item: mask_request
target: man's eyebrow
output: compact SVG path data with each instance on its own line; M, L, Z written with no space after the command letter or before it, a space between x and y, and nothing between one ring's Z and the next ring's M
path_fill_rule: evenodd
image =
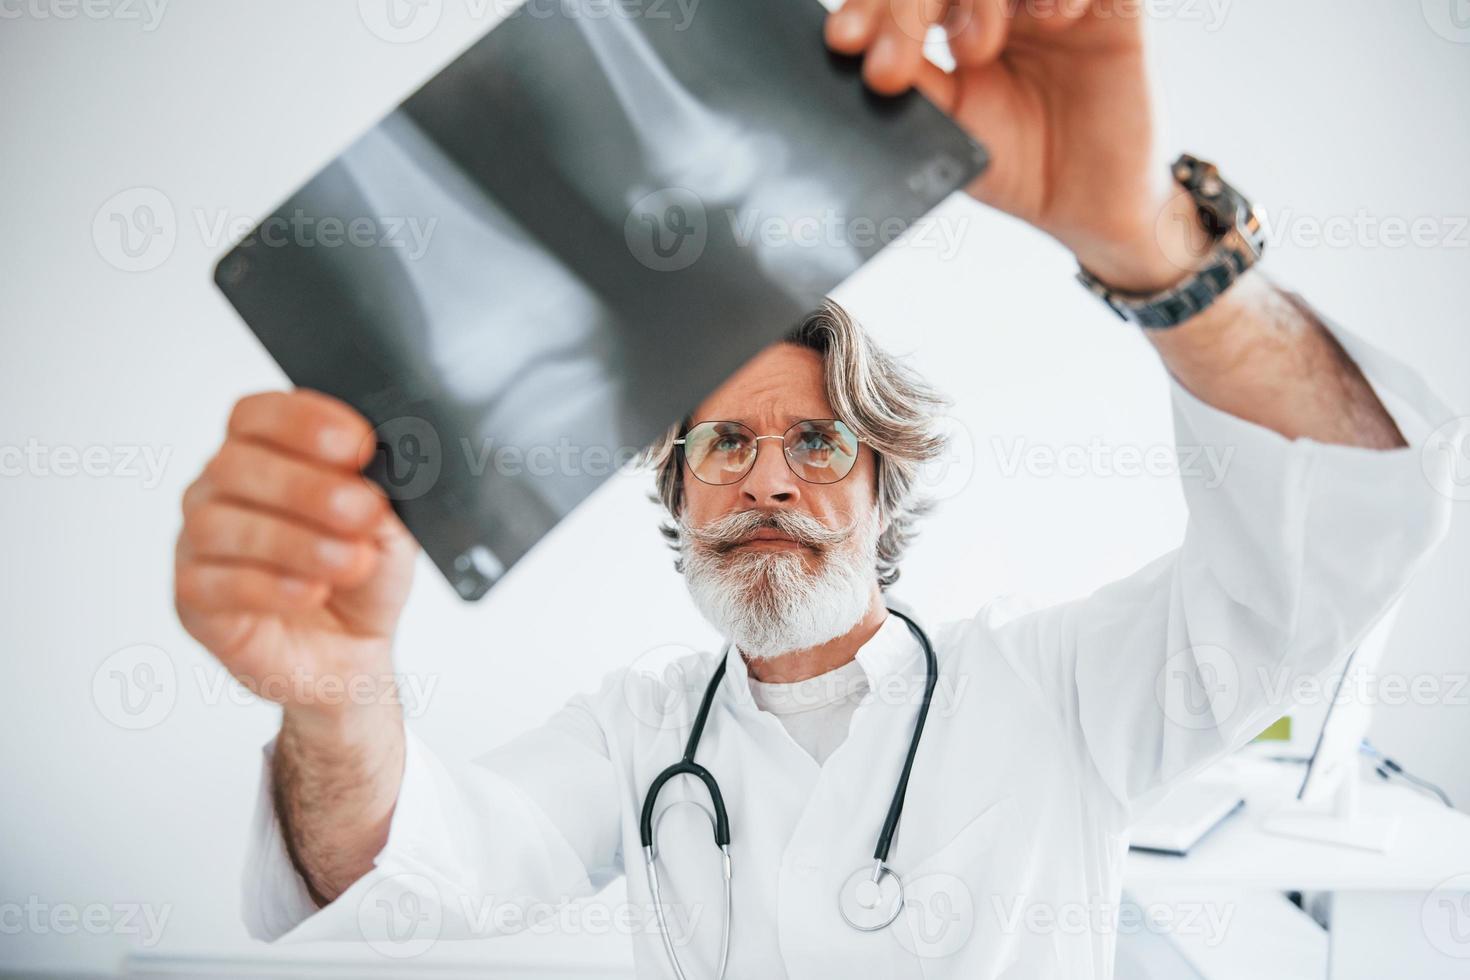
M705 422L737 422L752 428L757 428L751 420L750 416L742 414L710 414L704 416L694 417L692 423L696 425ZM787 427L796 423L809 420L818 420L832 418L832 414L816 413L787 413L778 417L779 421Z

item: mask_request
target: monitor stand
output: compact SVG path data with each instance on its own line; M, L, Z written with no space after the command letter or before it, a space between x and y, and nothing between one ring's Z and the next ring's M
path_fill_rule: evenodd
M1397 833L1399 821L1397 816L1366 816L1361 813L1358 773L1350 770L1343 775L1333 796L1326 806L1294 800L1265 816L1260 825L1266 833L1380 853L1388 852Z

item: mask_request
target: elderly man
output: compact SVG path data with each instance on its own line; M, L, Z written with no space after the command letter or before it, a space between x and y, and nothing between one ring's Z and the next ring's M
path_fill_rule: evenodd
M629 903L664 915L631 930L642 976L1109 977L1129 815L1163 788L1244 743L1284 707L1270 698L1282 680L1332 669L1396 598L1445 529L1449 507L1404 439L1448 414L1407 370L1323 325L1300 300L1277 291L1254 268L1247 208L1207 165L1182 157L1171 191L1155 173L1140 20L1078 0L1014 10L1003 0L924 4L932 18L948 12L956 70L943 74L921 59L922 20L908 24L886 0L853 0L829 21L829 44L865 56L865 79L881 93L918 85L993 148L996 164L973 193L1053 234L1077 255L1086 283L1124 317L1143 324L1170 372L1179 441L1231 448L1233 463L1217 488L1185 481L1191 521L1180 549L1085 599L1006 620L987 612L926 630L889 611L883 597L922 510L915 474L943 445L930 426L937 395L830 303L731 377L650 451L680 568L696 606L730 640L725 649L689 656L659 680L620 669L535 729L464 769L450 768L407 731L392 697L316 699L313 687L270 682L294 676L360 681L390 675L395 625L409 591L413 541L358 472L371 455L370 425L344 406L311 391L254 395L236 405L223 447L186 494L175 578L181 621L239 680L282 702L246 883L247 924L259 937L395 939L379 908L411 909L434 920L433 936L489 935L516 927L495 907L584 896L654 856L660 876L628 875ZM680 803L712 804L702 772L721 790L729 862L710 844L710 827L684 808L646 849L645 823ZM660 773L682 759L687 771L662 784Z

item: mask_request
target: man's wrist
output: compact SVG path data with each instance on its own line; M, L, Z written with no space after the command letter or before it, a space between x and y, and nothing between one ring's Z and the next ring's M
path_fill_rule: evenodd
M403 713L398 699L394 696L357 703L349 701L334 704L314 703L291 703L283 706L282 733L290 732L295 739L323 750L346 749L373 744L403 725Z
M1139 221L1136 232L1115 241L1079 244L1071 248L1080 266L1113 290L1134 295L1148 295L1172 288L1197 272L1213 243L1200 218L1197 205L1185 190L1175 187L1149 220Z

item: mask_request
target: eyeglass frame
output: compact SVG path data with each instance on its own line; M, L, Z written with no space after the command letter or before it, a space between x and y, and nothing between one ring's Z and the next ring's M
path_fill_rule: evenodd
M783 442L782 457L791 473L804 483L814 486L830 486L841 482L847 478L856 467L857 455L864 441L848 423L841 419L833 418L808 418L794 421L779 435L754 434L755 451L749 466L739 477L727 483L711 483L700 477L689 463L687 453L682 448L686 443L687 433L700 425L725 423L739 426L755 434L754 428L743 422L731 419L707 419L684 426L685 434L673 440L672 445L679 447L682 463L699 482L709 486L732 486L749 476L758 461L759 453L759 442L764 439L776 439ZM826 482L810 481L797 472L784 445L786 434L798 426L816 422L838 422L851 433L856 447L853 458L853 464L846 473L834 480Z

